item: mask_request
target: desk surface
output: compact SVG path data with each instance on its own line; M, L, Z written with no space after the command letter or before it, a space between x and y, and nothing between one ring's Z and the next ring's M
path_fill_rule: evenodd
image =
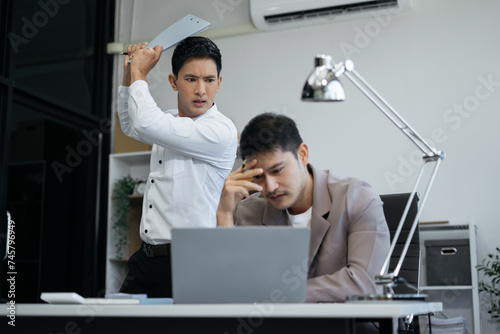
M418 302L388 301L364 302L305 304L184 304L162 305L110 305L88 304L69 305L47 304L16 304L15 315L21 317L84 317L88 316L103 317L175 317L179 318L186 317L192 318L197 317L213 318L232 317L242 317L257 316L265 318L355 318L386 318L403 317L409 314L423 314L442 311L442 302ZM7 311L4 307L2 312L5 316Z

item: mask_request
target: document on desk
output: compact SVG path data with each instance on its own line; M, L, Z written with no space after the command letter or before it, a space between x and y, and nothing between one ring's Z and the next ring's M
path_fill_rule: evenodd
M173 304L173 298L147 298L147 294L118 294L106 295L105 298L85 298L78 294L73 292L51 292L49 293L42 293L40 298L44 301L50 304L68 304L111 305L126 305L149 304Z

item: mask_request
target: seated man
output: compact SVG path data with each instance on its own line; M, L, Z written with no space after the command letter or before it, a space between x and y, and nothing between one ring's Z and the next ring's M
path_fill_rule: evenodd
M217 212L217 226L248 225L287 225L299 227L311 227L311 237L306 302L344 302L349 295L371 294L380 292L373 279L379 273L390 246L390 238L380 198L370 185L358 179L351 178L339 179L327 170L318 170L308 163L308 147L302 140L294 121L285 116L271 113L264 113L253 118L242 132L240 143L241 156L247 163L226 178Z

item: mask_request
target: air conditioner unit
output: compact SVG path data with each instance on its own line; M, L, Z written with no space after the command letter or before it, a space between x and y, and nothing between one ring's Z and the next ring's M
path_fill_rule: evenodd
M340 20L368 17L383 13L398 14L408 11L412 5L412 0L378 0L373 1L353 0L250 0L250 12L252 20L256 28L264 31L268 31L334 22Z

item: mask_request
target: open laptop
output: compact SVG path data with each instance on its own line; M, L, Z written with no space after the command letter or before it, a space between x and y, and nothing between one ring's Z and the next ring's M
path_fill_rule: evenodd
M300 303L305 301L310 237L310 228L275 227L180 228L172 230L172 279L174 303Z

